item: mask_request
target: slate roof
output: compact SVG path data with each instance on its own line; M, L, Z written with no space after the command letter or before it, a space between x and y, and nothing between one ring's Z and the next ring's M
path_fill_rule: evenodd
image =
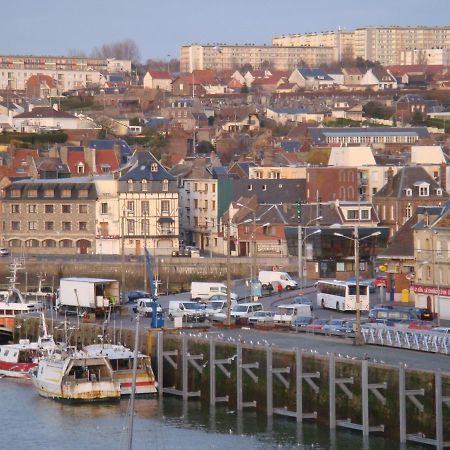
M298 72L302 75L302 77L306 79L308 78L312 78L316 80L323 81L333 81L333 77L332 79L323 69L317 68L298 68Z
M435 192L436 189L441 189L440 184L433 179L423 167L419 166L406 166L399 170L393 178L392 188L388 183L373 196L376 198L390 197L401 198L410 198L419 197L419 189L418 183L425 182L430 185L429 196L427 197L420 197L424 199L431 198L438 198L446 201L449 197L449 194L444 190L442 190L442 195L437 196ZM406 196L406 189L412 189L412 196Z
M310 113L310 111L303 107L281 107L277 108L271 107L268 109L276 113L283 114L306 114Z
M170 174L150 152L146 151L141 152L136 152L133 156L128 166L124 168L123 167L125 174L120 177L118 181L126 181L130 180L135 181L140 181L144 180L153 181L163 181L161 180L175 181L176 177ZM157 171L152 171L151 167L155 162L157 165Z
M302 145L302 142L298 141L290 140L284 140L280 142L280 145L283 150L287 152L299 152Z
M36 107L30 112L26 112L16 115L14 119L39 118L59 118L72 119L77 118L73 115L63 111L57 110L51 107Z
M393 237L386 248L382 253L378 255L378 258L383 259L410 259L414 258L414 237L413 228L417 221L418 217L417 212L402 226L399 229Z

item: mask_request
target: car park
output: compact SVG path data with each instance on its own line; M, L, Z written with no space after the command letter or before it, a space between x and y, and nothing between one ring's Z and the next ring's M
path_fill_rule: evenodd
M313 311L313 300L305 296L298 296L296 297L295 297L292 303L293 304L299 304L306 305L310 306L311 311Z
M274 312L272 311L257 311L248 319L248 323L251 325L264 324L262 323L269 324L274 322Z

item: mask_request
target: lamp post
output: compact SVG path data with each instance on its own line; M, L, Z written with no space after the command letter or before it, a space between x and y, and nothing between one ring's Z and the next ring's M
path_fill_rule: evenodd
M231 324L231 277L230 256L231 234L231 218L229 215L228 219L228 223L226 227L227 229L227 256L226 260L227 270L227 309L226 324L229 328Z
M370 235L360 238L359 235L359 230L356 225L354 228L354 238L346 236L340 233L332 233L336 236L344 238L350 240L354 242L355 271L356 283L356 300L355 304L356 310L356 320L355 341L355 345L363 345L364 343L361 332L361 313L360 290L360 282L359 253L360 241L367 239L371 237L377 236L382 233L378 231L370 234Z
M122 208L121 227L121 276L122 290L124 296L125 294L125 241L125 203L124 203ZM125 301L125 297L123 297L122 301Z
M147 271L147 258L145 253L147 248L147 210L143 210L143 219L142 224L144 239L144 289L146 293L148 288Z
M307 239L302 237L303 232L303 228L307 228L313 222L321 220L324 217L319 216L311 220L307 223L305 227L302 227L301 220L301 213L302 203L299 201L297 204L298 233L298 268L299 286L302 291L303 287L303 274L304 270L303 265L303 243Z
M253 222L252 239L252 246L251 257L252 255L251 270L250 281L252 284L253 277L256 276L256 267L257 263L256 258L256 220L257 222L256 214L256 210L245 205L241 203L237 203L237 206L241 207L246 209L252 213L252 217L251 221ZM246 223L250 222L250 220L249 221L245 221L242 223Z

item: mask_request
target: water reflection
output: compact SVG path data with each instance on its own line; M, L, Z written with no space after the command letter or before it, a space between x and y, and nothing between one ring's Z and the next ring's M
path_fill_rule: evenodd
M157 399L138 399L135 404L136 409L134 449L195 450L263 450L278 449L323 450L358 449L394 450L400 448L399 444L379 438L371 438L369 443L364 442L360 433L342 430L331 433L327 428L312 422L297 425L294 420L276 416L271 419L250 409L239 413L223 405L211 408L207 404L192 400L188 403L173 397L166 397L162 403ZM2 448L59 450L100 449L119 449L125 423L128 400L114 404L67 405L39 397L29 382L3 379L0 383L0 397L2 401ZM405 449L421 448L408 445Z

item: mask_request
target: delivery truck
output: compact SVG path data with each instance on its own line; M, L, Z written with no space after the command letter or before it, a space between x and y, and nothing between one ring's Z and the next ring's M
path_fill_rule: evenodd
M80 314L87 313L93 313L98 314L106 312L111 308L116 308L120 302L120 293L119 282L112 279L90 278L82 278L75 277L71 278L62 278L60 281L60 286L58 294L57 305L58 310L62 312L71 312Z

